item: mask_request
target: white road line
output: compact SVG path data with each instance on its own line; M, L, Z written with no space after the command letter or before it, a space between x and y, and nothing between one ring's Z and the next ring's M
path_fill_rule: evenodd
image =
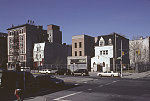
M109 85L113 83L112 82L110 83L105 84L105 85Z
M111 82L114 83L118 81L116 81Z
M101 87L103 87L103 85L98 86Z
M90 91L93 89L88 89Z
M114 81L106 84L104 85L109 85L117 82L121 80L116 80L118 81Z
M74 93L64 96L54 99L53 100L59 101L59 100L63 101L61 99L75 95L80 94L78 93L82 93L82 91Z

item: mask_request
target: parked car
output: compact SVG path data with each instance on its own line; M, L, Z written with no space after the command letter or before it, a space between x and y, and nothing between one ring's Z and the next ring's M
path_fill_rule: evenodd
M116 73L112 71L105 71L107 72L103 72L97 73L97 76L103 77L101 76L114 77L119 77L120 75L120 73Z
M36 79L38 82L41 88L49 87L53 87L62 86L64 85L64 81L55 77L52 75L40 75L36 77Z
M89 73L87 69L78 69L71 74L76 75L81 75L82 76L89 75Z
M31 90L29 91L33 90L37 90L38 89L38 85L36 80L33 75L29 72L17 71L3 71L1 79L1 87L3 88L10 89L14 89L18 88L16 89L28 90L26 91Z
M50 74L51 72L51 70L49 69L43 69L38 71L40 72L38 73L45 74Z
M59 69L58 72L57 70L55 74L62 75L71 75L71 70L69 69Z

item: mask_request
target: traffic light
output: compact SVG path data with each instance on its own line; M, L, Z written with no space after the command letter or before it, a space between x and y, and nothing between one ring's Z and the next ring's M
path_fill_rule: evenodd
M124 51L122 51L122 55L124 55Z
M139 55L140 55L140 50L136 50L136 54Z

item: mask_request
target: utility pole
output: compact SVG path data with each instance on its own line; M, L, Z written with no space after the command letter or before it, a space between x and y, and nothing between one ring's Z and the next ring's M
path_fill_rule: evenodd
M123 76L122 73L122 39L121 42L121 78Z
M113 71L116 71L116 56L117 58L116 54L117 56L116 47L116 33L114 33L115 41L114 40L115 45L114 46L114 51L116 52L114 52L113 65Z

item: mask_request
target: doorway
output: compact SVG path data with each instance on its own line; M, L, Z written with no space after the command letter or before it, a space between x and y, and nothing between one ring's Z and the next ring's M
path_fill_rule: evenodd
M97 70L98 72L102 72L102 66L98 64L97 66Z

